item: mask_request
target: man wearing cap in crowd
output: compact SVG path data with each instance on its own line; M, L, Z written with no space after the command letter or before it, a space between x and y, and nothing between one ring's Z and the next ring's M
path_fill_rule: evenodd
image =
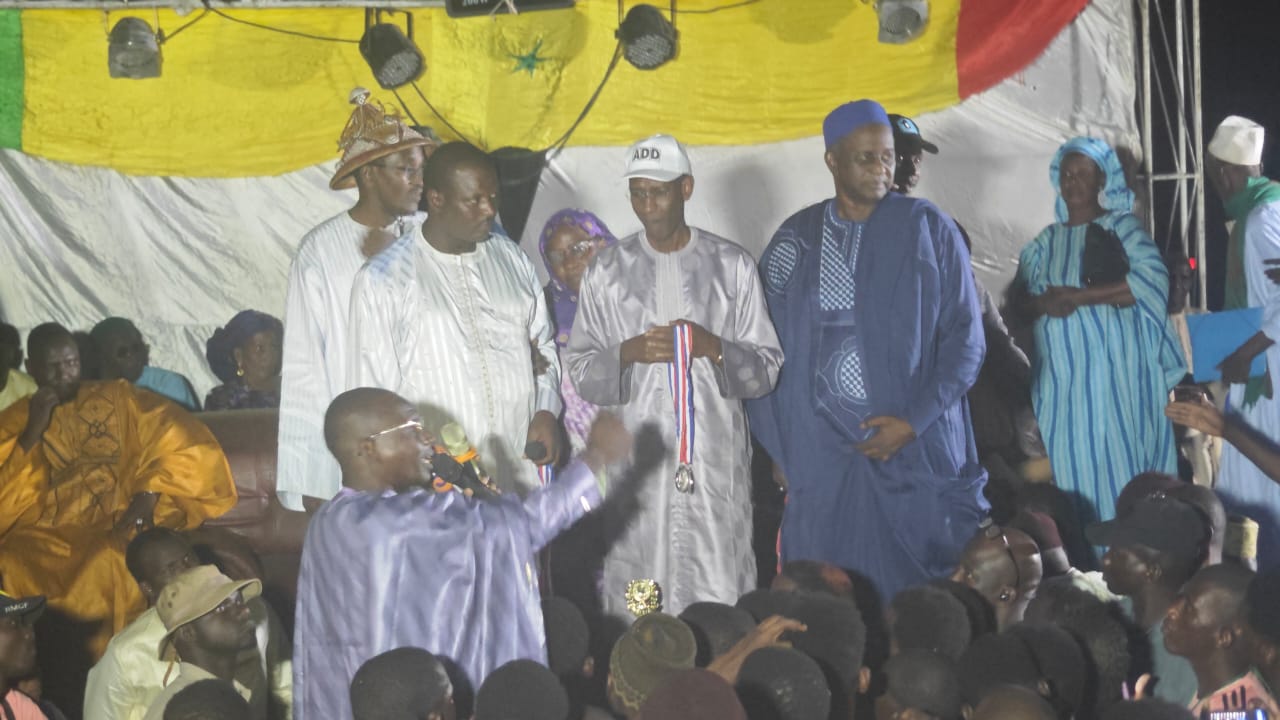
M769 309L789 365L772 394L748 404L753 431L789 484L780 540L781 560L816 559L856 570L872 578L883 597L949 572L987 508L981 493L987 476L978 462L965 397L983 361L985 345L969 256L953 221L927 201L890 192L896 158L889 118L878 102L863 100L839 106L824 120L825 157L837 194L790 217L773 237L760 262Z
M1102 573L1108 589L1122 598L1120 603L1132 621L1144 631L1149 642L1141 656L1149 660L1149 665L1138 667L1139 672L1150 671L1154 680L1153 696L1183 706L1196 694L1196 674L1187 660L1171 653L1164 641L1164 618L1177 599L1179 590L1195 573L1207 550L1208 526L1202 514L1187 502L1158 493L1138 501L1131 512L1119 514L1115 519L1086 527L1087 540L1096 545L1109 547L1102 561Z
M652 578L662 587L667 611L678 613L695 601L733 602L756 584L756 568L751 543L751 449L743 400L760 396L773 389L783 358L751 256L737 244L686 223L685 208L695 186L687 151L674 137L659 134L636 143L628 150L626 172L631 205L643 229L598 252L581 283L578 315L565 353L566 364L581 398L597 405L612 407L633 431L646 424L658 427L667 451L641 481L639 509L605 560L603 600L606 611L621 613L626 584L636 578ZM679 374L679 392L670 387L671 374Z
M19 681L29 678L37 673L37 652L34 625L45 609L46 599L42 596L15 598L0 591L0 710L5 718L19 718L36 720L48 717L35 701L17 688Z
M476 463L507 490L526 492L540 485L538 466L555 464L559 460L560 368L545 297L530 258L495 227L499 188L495 164L486 153L468 144L454 141L434 151L425 169L425 197L429 216L422 226L407 233L358 273L351 296L351 355L348 361L349 387L377 387L390 390L420 405L427 427L436 431L449 422L460 425L478 456ZM540 375L534 372L531 344L549 365ZM541 444L539 456L525 458L527 446Z
M239 657L243 651L253 649L256 642L250 611L246 601L261 595L261 582L256 579L235 581L222 574L214 565L200 565L177 576L161 592L156 604L156 610L167 631L157 650L160 660L170 663L167 686L151 703L144 720L161 720L169 700L181 689L200 680L215 678L230 683L245 700L251 700L251 691L235 679ZM260 708L251 720L259 720L265 715Z
M889 114L889 119L892 126L896 158L892 190L908 196L917 186L921 178L920 172L925 152L936 155L939 149L936 145L924 139L918 126L911 118L896 114Z
M349 354L347 329L352 285L359 267L397 238L421 224L423 217L417 210L421 196L424 156L434 145L434 141L407 127L394 113L388 115L363 87L354 89L349 101L356 106L338 141L343 155L329 186L334 190L357 188L357 204L320 224L303 238L289 270L281 376L279 437L276 486L282 503L292 510L304 510L303 496L326 501L341 488L340 473L324 445L321 422L329 402L348 387L346 363Z
M1262 158L1265 130L1255 122L1232 115L1221 122L1208 145L1205 174L1224 205L1227 216L1233 222L1228 247L1223 309L1262 308L1261 328L1221 363L1223 381L1230 384L1226 412L1239 414L1245 422L1267 438L1280 438L1280 400L1275 393L1280 381L1280 317L1280 288L1266 278L1267 260L1280 258L1280 186L1262 175ZM1228 511L1254 517L1259 525L1257 557L1260 570L1280 565L1280 487L1235 447L1227 444L1222 450L1220 472L1216 487ZM1266 353L1266 374L1249 377L1250 362L1261 353Z

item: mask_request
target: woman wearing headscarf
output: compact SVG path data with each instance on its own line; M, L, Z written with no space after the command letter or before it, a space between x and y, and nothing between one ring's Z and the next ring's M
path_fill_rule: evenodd
M205 401L205 410L220 410L279 407L283 327L280 319L254 310L244 310L234 316L226 326L215 331L206 344L206 357L213 372L224 384L211 389Z
M562 352L569 340L578 306L578 294L583 274L597 252L602 248L616 244L617 240L597 216L585 210L563 209L552 216L545 225L540 237L540 251L550 278L546 287L547 301L552 313L556 331L555 342L558 350ZM585 446L588 431L597 411L597 407L581 398L574 387L568 372L562 372L561 389L564 405L563 421L574 452L581 451Z
M1058 486L1077 495L1082 521L1113 518L1118 491L1133 477L1145 471L1176 472L1175 445L1171 425L1163 413L1171 389L1185 374L1185 361L1167 315L1168 277L1165 262L1140 220L1131 213L1134 199L1114 149L1101 139L1078 137L1061 146L1050 167L1050 179L1058 193L1055 223L1044 229L1021 253L1018 280L1030 294L1036 348L1032 394L1033 403Z

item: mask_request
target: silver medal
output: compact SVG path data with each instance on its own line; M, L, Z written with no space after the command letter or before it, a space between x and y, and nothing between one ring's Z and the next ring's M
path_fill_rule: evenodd
M694 490L694 476L691 466L686 464L681 464L678 469L674 481L675 487L680 493L692 494Z

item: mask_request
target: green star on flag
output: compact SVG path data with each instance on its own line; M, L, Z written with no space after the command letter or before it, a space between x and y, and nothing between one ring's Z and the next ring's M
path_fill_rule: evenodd
M548 59L538 55L543 43L543 39L538 39L533 47L528 53L522 55L510 54L508 55L516 61L515 65L511 71L513 74L523 70L528 72L531 77L539 65Z

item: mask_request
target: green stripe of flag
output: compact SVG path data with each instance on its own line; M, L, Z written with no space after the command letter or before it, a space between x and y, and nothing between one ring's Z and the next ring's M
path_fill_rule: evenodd
M24 65L22 35L21 11L17 9L2 9L0 13L0 147L20 149L21 145L24 102Z

